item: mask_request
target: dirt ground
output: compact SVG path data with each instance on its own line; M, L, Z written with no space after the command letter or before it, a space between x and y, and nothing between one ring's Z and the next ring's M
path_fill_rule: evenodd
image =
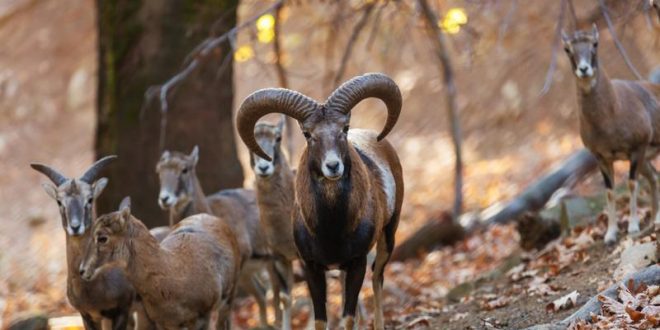
M61 0L0 0L0 209L0 329L23 316L43 313L53 316L73 315L75 311L66 303L64 237L56 207L39 186L45 179L30 169L29 162L45 162L72 176L83 171L91 162L95 126L96 44L93 0L70 0L63 6ZM557 7L552 1L536 2L536 6L510 7L507 2L448 1L452 4L466 7L473 23L469 31L450 39L456 66L459 110L463 126L466 210L479 210L514 196L559 161L581 148L574 111L575 95L567 61L559 57L552 90L545 96L539 96L548 65ZM528 295L534 277L513 281L504 271L521 263L532 266L534 254L520 252L518 234L513 226L495 227L451 246L431 252L418 260L389 264L386 275L385 311L389 329L412 329L519 328L562 318L576 309L546 313L545 305L573 290L580 292L579 305L611 281L619 249L606 249L598 238L580 256L581 260L565 267L542 283L555 288L549 295ZM406 184L405 206L397 238L400 242L433 215L450 207L452 200L452 171L454 159L443 106L445 99L434 56L425 35L413 18L401 15L392 6L383 14L390 26L378 29L372 49L359 44L345 76L368 71L386 71L400 84L405 104L400 122L390 136L402 159ZM291 86L322 100L327 92L322 77L328 66L320 49L325 49L325 34L314 26L332 9L332 2L319 2L318 8L303 4L292 9L282 29L286 35L284 46L296 60L288 64ZM257 59L235 64L236 100L261 87L277 85L268 45L254 45ZM658 59L660 33L650 33L623 40L634 62L646 73ZM355 110L352 127L378 128L385 114L375 103L367 102ZM630 77L610 38L604 35L603 59L613 76ZM256 306L251 299L240 300L234 318L237 329L256 327ZM310 318L306 287L301 283L294 288L297 309L294 325L301 329ZM340 294L335 280L329 288L331 327L337 324ZM481 279L468 296L455 301L447 298L457 286ZM350 33L347 23L338 33L338 41L330 60L333 68ZM576 190L588 195L600 189L600 177L593 176ZM635 31L651 31L642 17L632 21L622 35L629 36ZM369 271L362 291L367 315L371 315L371 283ZM265 2L256 0L241 5L238 16L247 17ZM511 298L503 306L489 310L483 305L501 296ZM519 24L505 29L500 18L512 11ZM248 33L238 37L238 45L255 41ZM619 183L625 178L625 165L617 164ZM346 17L347 22L357 21L357 15ZM588 4L579 2L578 9L584 11ZM241 158L247 160L245 149L241 146ZM245 186L251 186L249 175Z

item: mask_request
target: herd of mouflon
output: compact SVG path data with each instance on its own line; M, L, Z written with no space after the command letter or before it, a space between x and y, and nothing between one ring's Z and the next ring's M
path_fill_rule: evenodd
M250 165L255 175L255 189L228 189L206 196L195 172L200 153L196 146L190 154L165 150L155 168L160 180L160 193L153 200L169 213L169 225L150 229L131 213L130 198L125 198L115 212L96 216L95 202L109 180L99 177L100 171L117 157L109 156L96 161L80 178L70 178L45 165L32 164L33 168L51 179L42 186L57 203L66 235L67 271L67 294L69 301L81 314L86 329L99 329L102 321L111 322L113 329L137 328L144 329L204 329L213 325L219 329L229 329L234 298L238 288L253 296L258 304L260 326L268 326L266 288L260 278L267 275L273 295L275 326L291 330L293 261L300 260L313 305L314 326L316 330L327 329L326 298L326 271L340 269L343 292L342 329L354 329L368 322L356 319L359 293L364 281L368 254L375 246L375 256L371 260L374 309L370 318L375 329L384 329L382 299L385 268L394 247L404 192L402 168L395 149L385 138L395 125L402 108L402 96L395 82L384 74L372 73L353 78L340 86L322 103L295 91L271 88L257 91L247 97L239 108L236 123L240 137L250 151ZM616 217L612 163L617 160L629 160L630 217L628 233L635 236L642 231L637 213L638 173L649 181L653 203L652 213L655 225L660 225L656 181L657 173L651 162L660 148L660 82L610 80L597 60L598 30L563 34L564 45L577 82L580 134L584 144L597 158L607 190L608 230L604 240L610 244L617 241L618 221ZM296 172L292 170L281 149L284 118L277 125L258 121L268 113L278 113L297 119L306 141ZM349 128L351 110L365 98L379 98L387 108L387 120L381 132Z

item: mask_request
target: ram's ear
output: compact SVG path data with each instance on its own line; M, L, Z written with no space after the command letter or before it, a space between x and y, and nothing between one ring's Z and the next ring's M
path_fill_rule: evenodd
M42 182L42 186L45 191L49 196L55 200L57 200L57 187L51 183L47 182L43 183Z
M561 32L561 39L563 44L565 45L569 44L570 41L570 37L564 29L562 29Z
M597 26L595 22L592 25L592 35L596 42L599 40L599 31Z
M99 179L92 184L93 196L96 199L102 192L106 186L108 182L108 179L104 177Z
M192 164L192 165L196 166L198 162L199 158L199 148L196 144L188 157Z

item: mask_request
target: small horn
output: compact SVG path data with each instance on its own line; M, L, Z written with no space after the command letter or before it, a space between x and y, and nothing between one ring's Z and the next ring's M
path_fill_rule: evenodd
M30 164L30 166L35 170L47 176L55 185L55 186L59 186L68 180L68 178L67 178L54 169L46 165L34 163Z
M343 84L334 91L326 101L326 105L328 109L333 109L347 114L360 102L367 98L373 97L381 99L387 107L388 115L385 125L378 137L379 141L383 139L392 129L396 123L400 114L402 105L402 98L400 90L394 81L387 76L381 73L370 73L353 78Z
M320 106L316 101L298 92L286 89L271 88L259 90L251 94L242 102L237 115L237 128L239 135L250 151L262 158L270 161L271 157L266 154L258 144L254 136L254 127L257 121L262 117L270 113L280 113L291 117L301 122L305 120L308 116Z
M90 184L94 182L96 178L100 171L112 161L118 157L115 155L111 155L102 158L97 161L92 165L90 167L80 178L80 180Z

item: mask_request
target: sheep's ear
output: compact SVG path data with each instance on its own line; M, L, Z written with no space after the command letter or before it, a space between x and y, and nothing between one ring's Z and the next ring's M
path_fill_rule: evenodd
M592 34L593 38L597 41L599 40L599 32L596 23L593 23L592 26Z
M189 154L189 158L194 166L195 165L196 165L199 159L199 149L197 145L195 145L190 155Z
M567 33L563 28L561 31L561 35L562 43L565 45L569 43L570 39L569 35Z
M131 200L129 196L123 198L120 204L119 209L120 215L119 219L119 223L122 229L124 228L130 217L131 211L130 207L131 203Z
M56 200L57 200L57 187L50 183L42 183L42 186L46 193L52 198Z
M166 150L162 153L161 158L163 160L170 158L170 152L167 150Z
M108 182L108 179L104 177L99 179L92 184L93 196L94 198L98 198L98 197L102 192L106 186Z
M280 133L280 134L284 131L286 124L286 116L284 115L282 115L278 123L277 122L277 127Z

